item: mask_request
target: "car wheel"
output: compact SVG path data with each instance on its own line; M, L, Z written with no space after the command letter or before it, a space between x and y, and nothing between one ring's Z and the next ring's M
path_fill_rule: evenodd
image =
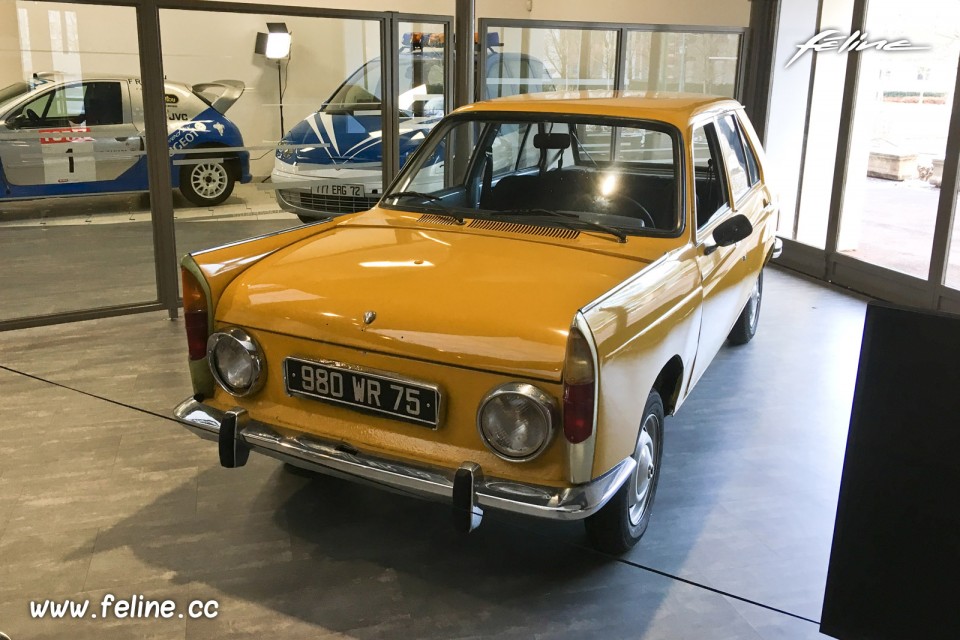
M592 545L598 550L612 554L620 554L630 549L640 540L648 526L659 479L662 456L664 415L664 407L659 393L655 390L650 392L645 405L644 414L633 455L637 464L634 471L624 484L601 510L584 521L587 534Z
M728 341L733 345L741 345L750 341L755 335L759 319L763 286L763 273L761 269L750 296L735 324L728 336Z
M180 176L180 190L189 201L198 206L215 206L226 200L232 193L235 181L226 163L222 161L218 162L211 159L200 158L198 163L182 166Z

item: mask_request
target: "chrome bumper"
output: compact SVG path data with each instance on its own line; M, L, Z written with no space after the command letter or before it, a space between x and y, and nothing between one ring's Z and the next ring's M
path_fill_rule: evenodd
M774 259L778 258L782 255L783 249L783 242L779 237L775 237L773 246L771 254L771 258Z
M629 477L637 463L629 456L605 474L587 483L565 488L548 487L485 477L477 464L466 461L457 469L449 470L399 462L362 453L343 443L305 435L290 438L280 435L269 425L251 419L243 409L224 412L190 398L179 405L173 413L182 424L202 438L220 442L221 461L226 450L249 449L304 468L373 483L378 486L429 498L453 501L466 494L475 511L482 507L555 520L579 520L594 514L609 500ZM235 441L224 442L223 434L233 431ZM243 466L246 451L241 451L239 463L226 466ZM462 484L467 477L470 485L465 492ZM227 427L222 435L220 427L226 423Z

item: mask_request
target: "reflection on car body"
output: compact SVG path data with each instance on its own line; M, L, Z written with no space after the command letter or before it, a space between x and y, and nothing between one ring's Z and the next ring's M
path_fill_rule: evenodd
M282 208L298 215L305 222L340 214L357 212L373 206L382 196L381 95L381 60L377 58L368 62L350 76L317 111L300 122L284 135L276 155L271 181L277 185L277 201ZM404 34L404 47L399 54L400 163L401 167L444 113L444 68L441 34ZM487 82L483 89L486 99L549 89L549 75L540 60L526 54L496 52L491 49L499 43L495 37L486 59Z
M58 74L43 74L26 83L18 83L0 91L0 200L144 191L148 190L147 165L145 150L142 87L137 77L92 76L74 80L58 78ZM243 150L242 134L224 114L245 89L241 82L225 80L191 86L166 81L164 98L168 124L168 148L181 152L172 156L172 181L192 203L203 206L217 205L229 196L236 182L249 182L249 153Z
M775 199L764 178L762 149L739 103L705 96L586 92L521 96L467 106L441 120L376 208L189 256L182 263L189 358L196 394L174 410L182 423L203 437L218 440L221 464L242 467L251 449L309 469L338 473L451 503L456 524L465 531L477 526L485 507L558 520L583 520L596 547L618 553L638 542L649 522L663 458L664 417L677 411L725 341L739 345L753 338L759 317L763 266L778 253Z

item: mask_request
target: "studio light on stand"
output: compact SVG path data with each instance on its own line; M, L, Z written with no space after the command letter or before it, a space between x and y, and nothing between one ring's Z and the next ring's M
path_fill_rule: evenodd
M267 23L267 33L257 33L254 53L263 55L269 60L276 60L278 76L280 129L280 138L282 138L285 132L283 113L283 107L284 85L282 69L282 61L286 59L288 68L292 41L292 37L285 23Z

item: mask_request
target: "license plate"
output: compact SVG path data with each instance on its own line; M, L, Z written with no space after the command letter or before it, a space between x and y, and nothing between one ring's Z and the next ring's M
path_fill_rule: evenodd
M361 198L366 197L365 192L365 186L362 184L351 184L326 182L313 185L311 189L312 194L344 197Z
M284 362L284 372L287 391L292 395L324 401L433 428L438 428L441 395L438 387L393 376L389 374L363 371L340 363L308 361L288 357Z

